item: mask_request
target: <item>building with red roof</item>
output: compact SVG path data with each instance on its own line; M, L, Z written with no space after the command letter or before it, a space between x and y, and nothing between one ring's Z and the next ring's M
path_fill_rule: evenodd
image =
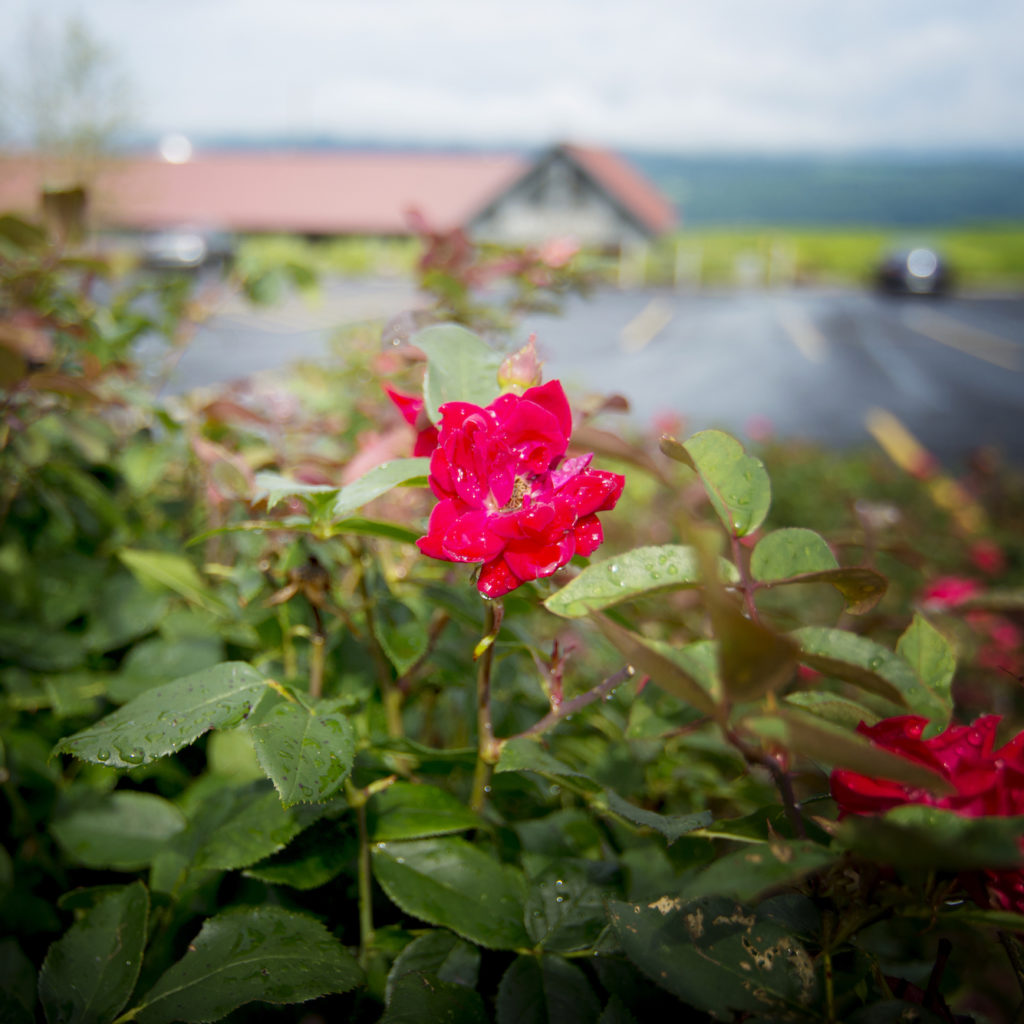
M90 187L90 219L96 227L109 230L151 231L188 225L246 233L286 233L317 237L346 235L394 236L411 234L409 211L416 210L435 231L462 229L479 239L514 244L536 243L552 237L572 238L584 246L617 247L649 239L670 230L677 222L673 206L624 159L608 151L559 144L532 160L515 155L345 152L226 152L201 154L179 163L154 158L132 157L112 161L98 172ZM0 210L31 212L46 184L46 169L38 159L13 157L0 158Z

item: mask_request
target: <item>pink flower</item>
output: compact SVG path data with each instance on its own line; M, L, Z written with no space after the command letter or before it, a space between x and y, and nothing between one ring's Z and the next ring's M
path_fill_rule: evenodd
M973 564L979 569L989 575L996 575L1006 570L1006 560L1004 552L999 545L989 539L981 539L974 542L969 548L969 556Z
M419 550L432 557L455 562L483 563L477 586L483 596L497 599L525 582L552 574L576 554L591 555L604 539L597 512L614 508L624 486L624 476L589 468L593 455L564 458L572 427L570 409L560 382L553 381L528 389L520 396L506 392L485 408L465 402L449 402L441 407L442 417L437 447L430 460L430 485L439 502L431 514L427 535L418 541Z
M438 431L428 418L423 399L415 395L399 391L387 385L383 385L385 392L399 411L405 421L417 431L413 454L415 457L431 455L437 445Z
M999 715L982 716L969 726L949 726L944 732L927 740L921 739L928 720L910 715L886 719L870 727L860 723L857 731L881 747L932 768L956 788L953 793L941 796L901 784L840 769L832 771L831 790L843 818L849 814L876 814L904 804L919 804L951 810L967 817L1021 815L1024 811L1024 732L999 749L993 750ZM973 894L983 889L978 901L1024 913L1024 872L1016 869L982 871L980 878L973 876L963 879Z
M951 576L937 578L923 591L921 598L923 606L927 609L937 611L947 610L956 607L979 593L981 588L977 582L965 577Z

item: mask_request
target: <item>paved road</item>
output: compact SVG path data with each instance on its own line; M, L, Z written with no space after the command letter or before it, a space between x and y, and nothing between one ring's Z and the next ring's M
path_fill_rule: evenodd
M628 398L639 421L650 422L657 413L670 412L684 416L689 430L718 425L743 434L752 418L767 420L779 434L809 437L825 443L845 445L867 440L866 417L873 408L893 413L942 459L959 461L980 444L995 444L1018 463L1024 463L1024 297L963 297L944 300L889 298L856 291L799 291L712 295L612 294L590 303L572 301L563 319L535 318L528 322L548 356L547 372L595 391L618 391Z
M1024 459L1024 296L957 297L944 300L884 298L858 291L804 290L687 294L649 291L609 292L570 301L562 318L530 317L521 326L522 337L536 330L548 374L581 391L622 393L630 400L636 422L647 425L661 412L684 416L688 431L717 425L743 435L753 419L770 422L776 433L843 445L869 440L864 418L875 408L893 413L944 461L959 461L980 444L994 444L1020 465ZM299 300L264 311L253 311L237 301L226 304L200 332L179 365L173 390L220 382L292 361L325 357L332 328L340 324L392 315L414 305L416 297L407 284L395 281L333 283L320 306L307 307Z

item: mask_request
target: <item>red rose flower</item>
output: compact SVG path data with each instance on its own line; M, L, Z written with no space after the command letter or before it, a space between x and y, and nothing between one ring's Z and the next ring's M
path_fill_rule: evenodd
M969 578L958 576L945 576L936 579L924 589L921 595L921 601L924 608L931 611L947 611L954 608L977 595L982 589L977 582Z
M881 780L840 769L832 771L831 790L841 815L879 813L904 804L921 804L951 810L968 817L987 816L1007 816L1024 814L1024 732L997 750L993 749L1000 716L987 714L968 726L951 726L942 733L927 740L921 738L928 720L913 715L886 719L873 726L858 725L858 731L883 748L923 764L940 773L956 790L942 797L896 782ZM983 871L979 875L964 876L965 884L979 902L1024 913L1024 872L1017 869Z
M415 395L402 392L385 384L384 390L406 422L416 430L417 434L413 453L414 457L427 456L433 452L437 444L438 432L427 416L423 399Z
M421 552L441 560L483 563L477 586L483 596L497 599L527 581L550 575L577 554L589 555L602 543L604 533L595 513L613 508L624 487L624 476L589 468L593 455L564 458L572 427L570 409L560 382L552 381L517 394L503 394L485 408L462 401L443 404L438 443L430 462L430 487L440 500L431 515L427 535L417 542Z

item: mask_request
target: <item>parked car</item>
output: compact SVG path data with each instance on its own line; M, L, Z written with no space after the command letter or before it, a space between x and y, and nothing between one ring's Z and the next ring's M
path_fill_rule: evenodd
M881 291L892 294L936 296L946 294L952 286L952 273L945 259L934 248L923 246L891 251L881 261L876 271L875 283Z
M187 226L179 226L150 233L143 238L141 258L143 265L152 269L175 270L188 270L211 266L225 266L234 256L234 240L230 234L222 230Z

